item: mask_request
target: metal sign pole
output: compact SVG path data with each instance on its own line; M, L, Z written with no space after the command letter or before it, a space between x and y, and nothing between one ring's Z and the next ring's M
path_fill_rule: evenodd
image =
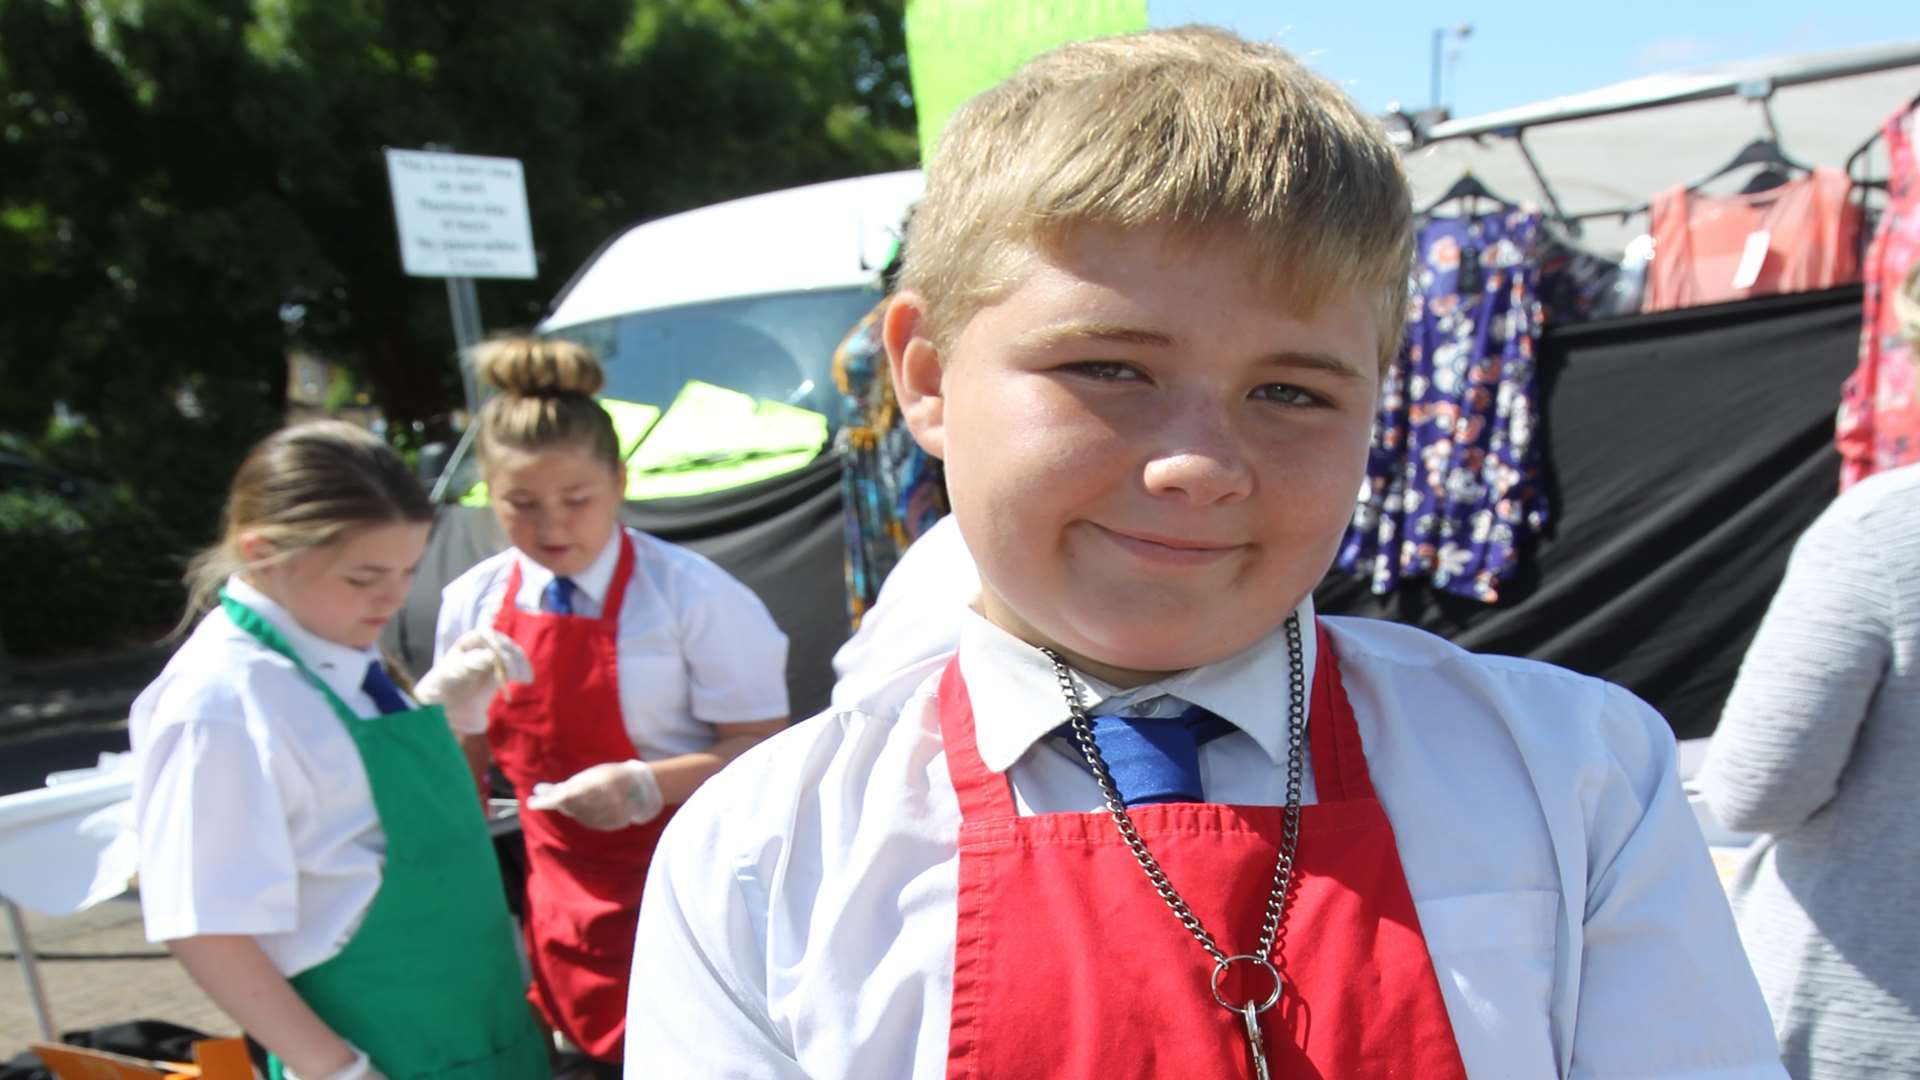
M472 362L472 349L481 342L484 332L474 279L449 277L446 282L454 335L466 404L470 418L478 409L480 402L478 383Z
M58 1042L57 1036L38 971L33 949L20 911L11 899L0 898L3 904L18 963L26 986L27 994L37 1026L43 1040L47 1042Z

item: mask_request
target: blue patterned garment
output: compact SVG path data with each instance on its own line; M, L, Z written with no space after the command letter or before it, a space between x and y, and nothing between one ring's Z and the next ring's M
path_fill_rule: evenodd
M1365 486L1339 555L1338 566L1369 575L1373 592L1385 595L1406 580L1424 580L1443 590L1493 603L1530 542L1548 522L1548 506L1540 479L1535 342L1544 320L1539 295L1539 251L1544 239L1538 212L1505 211L1474 218L1435 218L1420 228L1405 346L1383 382Z
M832 369L847 415L834 441L842 463L843 524L846 546L845 570L850 620L855 629L907 546L948 512L942 464L919 447L900 418L879 329L887 302L881 301L849 333L836 351Z

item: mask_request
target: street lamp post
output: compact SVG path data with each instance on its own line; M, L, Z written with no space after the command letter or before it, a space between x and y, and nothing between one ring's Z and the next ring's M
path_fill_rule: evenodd
M1437 112L1442 104L1442 83L1443 47L1447 38L1451 36L1463 41L1471 35L1473 27L1469 24L1463 23L1453 28L1435 28L1432 33L1430 76L1431 83L1430 106Z

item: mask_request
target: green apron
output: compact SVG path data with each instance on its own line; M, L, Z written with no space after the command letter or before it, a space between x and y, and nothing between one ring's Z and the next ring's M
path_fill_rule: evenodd
M465 761L438 705L366 719L359 717L303 662L284 638L259 614L222 593L224 612L236 625L290 660L329 702L358 747L387 843L380 887L360 926L341 953L289 980L301 997L335 1032L365 1052L388 1080L524 1080L551 1076L547 1050L532 1017L497 864ZM277 1058L271 1065L275 1080L284 1074Z

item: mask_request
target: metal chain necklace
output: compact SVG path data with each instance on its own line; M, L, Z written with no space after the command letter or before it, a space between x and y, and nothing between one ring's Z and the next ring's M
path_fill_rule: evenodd
M1225 954L1175 888L1137 831L1093 736L1092 725L1065 661L1052 649L1040 647L1052 665L1071 715L1070 725L1077 745L1096 778L1108 812L1128 848L1154 888L1184 928L1215 962L1209 985L1218 1004L1243 1019L1257 1080L1271 1080L1257 1017L1276 1003L1281 995L1281 979L1275 964L1285 945L1284 918L1291 891L1299 833L1304 761L1305 713L1305 682L1301 631L1297 612L1285 622L1290 666L1289 741L1286 794L1281 842L1256 954ZM1273 991L1264 999L1231 1004L1221 993L1221 979L1235 962L1255 963L1265 968L1273 980Z

